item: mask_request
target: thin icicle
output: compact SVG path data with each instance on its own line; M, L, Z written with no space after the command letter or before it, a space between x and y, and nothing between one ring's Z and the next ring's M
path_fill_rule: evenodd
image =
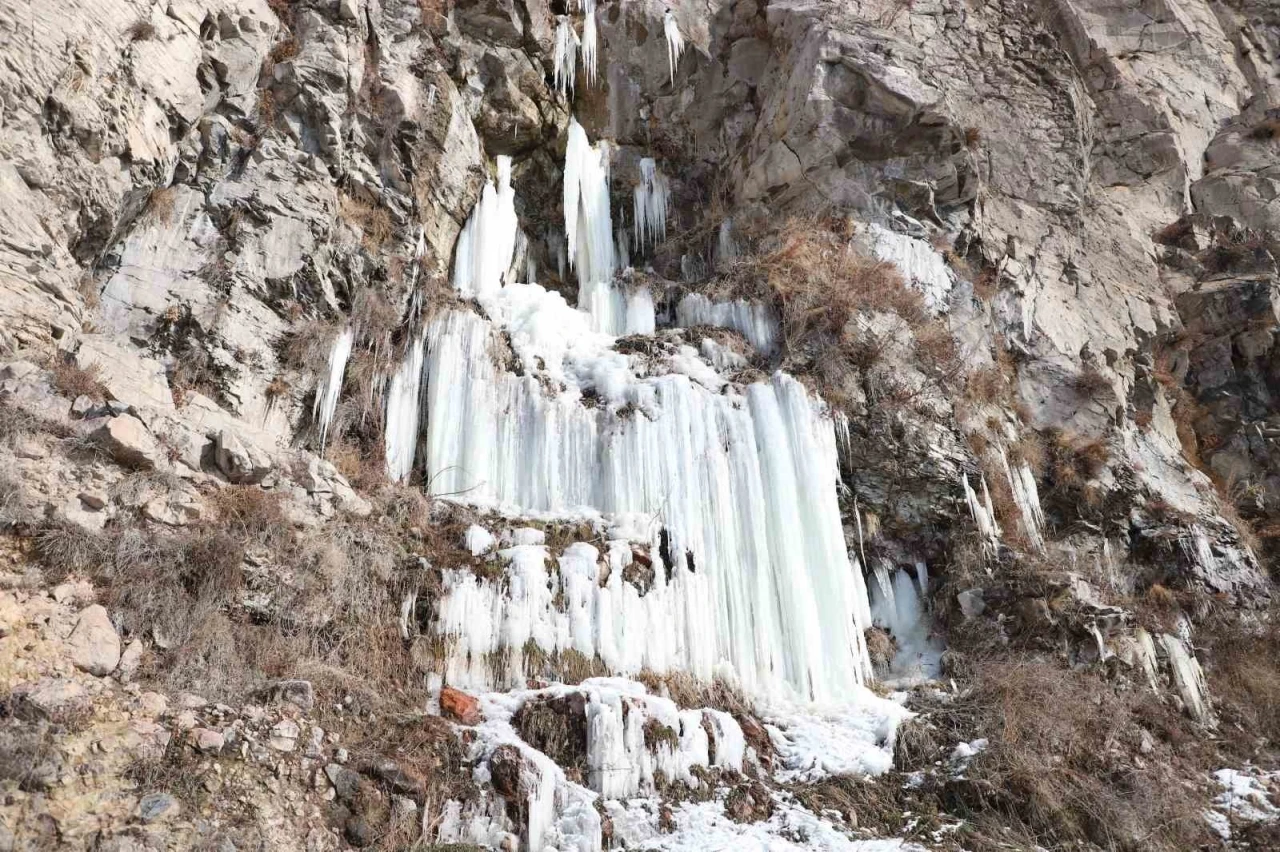
M726 266L738 257L738 248L732 236L732 218L725 218L719 228L718 234L716 260L718 265L722 268Z
M667 9L664 14L664 32L667 43L671 85L674 85L674 72L684 49L685 42L671 9Z
M557 91L564 95L573 91L576 71L576 56L580 41L567 16L559 16L556 33L553 59L554 71L554 80ZM592 60L594 63L594 43L592 49Z
M585 15L581 45L584 74L587 86L595 86L597 71L597 62L598 40L595 4L594 0L584 0Z
M657 169L654 158L644 158L639 161L640 178L634 190L634 226L637 253L643 251L646 245L653 245L665 238L670 191L668 179Z
M335 412L342 386L345 368L351 352L354 334L351 328L345 328L335 340L330 351L327 374L322 377L316 391L313 409L313 418L318 425L321 451L323 451L329 427Z

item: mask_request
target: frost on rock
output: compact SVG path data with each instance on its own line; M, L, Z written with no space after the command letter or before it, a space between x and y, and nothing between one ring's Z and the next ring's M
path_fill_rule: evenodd
M655 160L651 158L642 158L639 162L639 181L634 189L634 225L637 251L643 251L646 245L650 247L665 238L670 193L668 180L657 168Z
M553 58L554 74L554 82L557 90L563 95L573 90L576 70L576 61L579 39L568 17L559 15L556 32Z
M346 364L351 353L354 335L352 329L346 328L337 336L330 350L327 373L323 375L315 393L313 408L313 416L319 432L320 445L323 450L330 424L335 413L342 387Z
M668 50L668 55L671 85L674 85L674 72L684 49L685 43L672 10L668 9L664 13L664 32Z
M732 235L733 224L731 218L725 218L718 228L716 258L718 264L723 267L735 260L739 255L738 247Z
M501 155L496 158L497 172L497 186L491 180L485 186L456 242L453 279L455 288L463 298L482 298L492 295L511 277L510 273L515 257L518 238L518 222L514 204L514 191L511 185L511 157Z
M676 325L684 328L706 325L738 331L761 353L771 356L778 352L778 324L771 310L763 304L740 299L727 302L714 302L701 294L693 293L682 298L676 307Z
M413 468L419 429L419 406L423 370L424 342L423 337L417 337L410 346L400 367L393 376L388 386L385 417L385 445L388 476L394 481L399 482L407 480Z
M952 275L943 258L933 246L926 241L895 232L874 223L867 226L867 234L870 239L872 251L879 260L894 263L907 281L922 293L927 308L934 313L945 312L953 281Z

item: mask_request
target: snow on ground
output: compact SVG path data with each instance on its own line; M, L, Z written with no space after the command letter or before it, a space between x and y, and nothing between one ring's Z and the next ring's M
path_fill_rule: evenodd
M1215 780L1224 790L1214 798L1211 809L1205 812L1205 818L1213 829L1225 840L1230 840L1233 834L1233 827L1243 823L1273 822L1280 818L1280 771L1269 772L1247 765L1240 769L1224 768L1212 774Z

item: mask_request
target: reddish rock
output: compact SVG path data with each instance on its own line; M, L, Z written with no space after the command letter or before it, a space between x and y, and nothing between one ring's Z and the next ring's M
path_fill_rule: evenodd
M480 723L483 718L480 709L478 699L459 690L446 686L441 690L440 705L443 714L465 725L475 725Z

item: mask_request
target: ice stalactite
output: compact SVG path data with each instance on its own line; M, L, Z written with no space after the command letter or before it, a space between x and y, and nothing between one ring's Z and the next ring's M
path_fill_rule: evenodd
M563 95L573 92L575 80L577 52L580 42L568 16L559 16L556 31L553 57L554 81L557 90Z
M1033 472L1024 461L1012 466L1003 447L999 451L1002 464L1022 520L1023 532L1034 547L1042 550L1044 546L1043 529L1045 521Z
M940 253L929 242L892 231L876 224L869 224L867 230L873 252L879 260L894 263L907 281L922 293L927 308L934 313L945 311L953 284L953 277Z
M1168 657L1174 685L1191 715L1201 723L1212 724L1213 718L1209 706L1204 675L1200 665L1189 647L1189 643L1181 637L1170 634L1160 634L1160 645Z
M583 0L584 18L583 31L581 46L585 80L588 86L595 86L597 71L597 61L598 39L595 0Z
M962 485L967 505L983 539L985 549L990 553L996 552L999 547L1001 532L995 517L995 514L985 477L981 479L982 491L981 500L970 485L967 474L962 474Z
M668 55L671 85L674 85L674 73L684 49L685 42L673 13L669 8L664 13L664 32L668 50Z
M778 325L772 311L763 304L745 300L737 300L726 302L715 302L700 294L695 293L685 296L676 306L676 325L686 328L701 325L707 325L739 331L761 354L774 355L778 350Z
M387 390L384 439L388 474L393 481L399 482L406 481L413 469L419 428L419 408L424 358L424 339L420 336L412 342L399 369L392 377Z
M716 261L719 267L723 267L736 260L739 255L738 247L732 236L732 221L729 217L722 221L718 230L717 241Z
M512 267L518 239L518 222L514 204L514 191L511 185L511 157L501 155L496 158L497 184L488 181L456 242L453 279L455 288L463 298L486 298L501 288Z
M590 383L601 403L585 408L574 388L549 396L536 378L498 371L489 348L493 327L476 315L453 311L433 324L428 365L427 464L434 492L510 514L600 517L630 530L624 537L645 542L653 554L668 553L672 562L644 595L621 578L631 551L620 543L609 550L611 569L606 585L591 584L589 630L573 633L582 654L599 654L614 672L686 670L703 679L728 671L751 692L831 700L862 683L869 670L862 632L871 621L865 588L845 549L835 486L837 467L833 422L794 379L780 373L739 393L710 391L680 373L637 379L616 351L580 355L562 349L562 376ZM455 638L449 681L475 684L486 676L484 657L504 648L516 659L530 637L547 652L559 648L560 629L547 600L531 600L523 590L546 590L545 555L516 550L510 554L510 593L463 573L451 576L440 631ZM520 338L531 328L587 336L577 330L523 316L511 334L516 351L555 361L547 342L540 357ZM561 583L573 571L595 572L595 561L560 559Z
M318 428L321 450L324 447L328 430L336 409L342 387L346 364L350 356L354 337L352 329L346 328L335 339L330 351L327 374L323 375L316 389L313 407L313 417Z
M646 246L652 246L665 238L670 193L668 180L657 168L655 160L651 158L642 158L639 162L639 181L634 189L634 227L637 251L643 251Z

